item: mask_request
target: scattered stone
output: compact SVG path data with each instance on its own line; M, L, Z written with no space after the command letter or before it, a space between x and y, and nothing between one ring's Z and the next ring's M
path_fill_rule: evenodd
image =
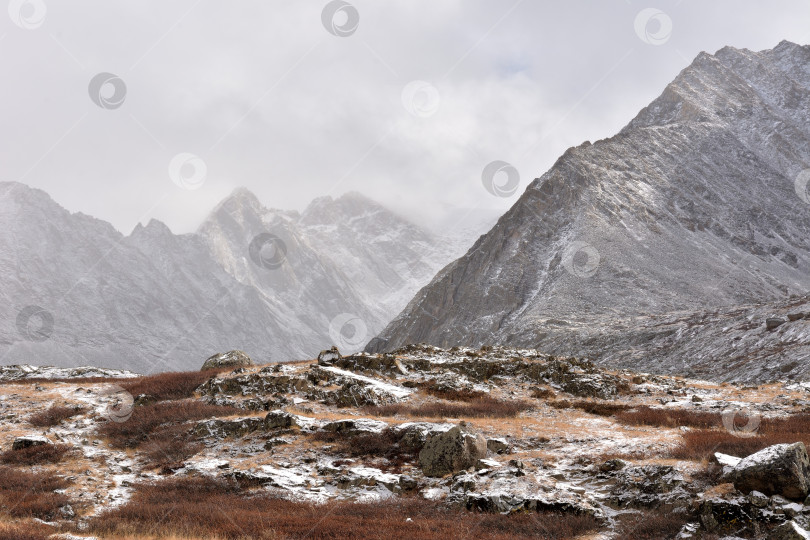
M787 316L788 320L792 322L802 319L805 315L806 314L802 312L798 312L796 313L789 313Z
M40 435L27 435L25 436L20 436L15 438L12 444L12 450L20 450L32 447L45 445L47 444L51 444L51 441L45 437Z
M333 345L330 349L321 351L317 358L317 363L320 365L325 365L329 366L333 365L337 361L339 361L342 357L337 347Z
M439 477L472 467L478 459L485 458L487 451L487 443L485 438L480 434L470 432L468 428L459 425L452 428L448 431L430 436L419 454L419 463L424 475L432 477Z
M264 423L264 428L270 430L270 429L285 428L290 428L298 425L295 415L281 411L272 411L265 416Z
M498 454L508 453L509 448L509 444L505 439L501 438L491 438L486 441L488 451Z
M758 508L763 508L767 506L770 502L770 498L764 494L758 491L754 490L749 493L747 497L750 503L754 506Z
M255 364L247 354L240 350L233 350L228 352L215 354L207 359L200 370L203 371L225 367L239 367L254 366Z
M740 491L747 494L755 490L769 496L778 494L792 500L804 500L810 491L810 462L805 445L801 441L793 444L777 444L764 449L743 459L735 466L732 474L734 486Z
M604 473L614 472L622 469L627 466L627 462L617 458L609 459L599 466L599 470Z
M767 330L773 330L777 328L786 322L784 319L775 317L767 318L765 322L766 322L766 326Z

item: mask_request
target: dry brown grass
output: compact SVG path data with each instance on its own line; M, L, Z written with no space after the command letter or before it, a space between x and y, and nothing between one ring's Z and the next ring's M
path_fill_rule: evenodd
M412 437L406 432L395 430L390 427L378 433L368 433L344 434L328 432L317 432L312 435L313 440L336 444L335 452L352 457L381 457L388 459L389 465L386 469L397 470L404 464L408 462L415 462L422 447L417 437Z
M213 370L182 372L167 372L135 378L119 383L121 387L134 396L144 394L153 398L157 401L182 399L192 397L196 388L216 375L221 372L230 370L233 368L218 368Z
M34 414L28 418L28 423L36 427L52 427L57 425L67 419L85 412L85 408L78 406L52 406L45 410Z
M623 516L618 527L618 538L625 540L660 540L674 538L680 530L689 520L689 516L685 514L650 512L637 513Z
M72 451L72 446L64 444L45 444L17 450L10 449L0 453L0 463L11 465L23 465L30 466L47 463L59 463L66 455Z
M54 493L54 490L67 488L69 483L66 479L43 472L35 473L22 471L8 467L0 467L0 513L16 518L36 518L49 521L57 516L59 508L69 503L68 497L60 493Z
M683 409L655 408L647 406L639 406L630 410L620 411L615 414L616 419L623 423L631 425L644 425L660 427L677 428L683 426L699 428L709 428L722 426L722 419L720 413L708 412Z
M100 436L108 439L111 445L116 448L134 448L149 439L152 434L162 426L176 426L189 421L198 420L214 417L230 416L240 413L236 408L210 405L195 401L158 402L153 405L134 408L131 418L125 422L116 422L110 421L100 426L97 431Z
M0 540L46 540L53 530L43 525L34 523L8 523L6 524L0 523Z
M570 400L557 400L548 402L550 406L557 409L568 409L575 408L591 414L602 416L612 416L618 413L632 408L631 405L623 403L584 400L568 401Z
M444 400L453 401L469 402L488 397L488 393L469 389L453 389L437 387L435 381L430 381L422 385L421 389L427 394Z
M508 400L501 400L487 396L479 398L475 398L464 402L430 402L420 405L413 405L402 403L378 406L363 407L363 412L376 416L390 417L397 415L436 418L501 418L514 417L523 412L533 408L532 404L526 401Z
M208 478L180 478L166 480L159 483L138 485L132 499L127 504L103 513L90 521L90 532L104 536L135 536L146 533L158 535L181 535L225 539L311 538L316 539L350 538L364 540L383 538L423 540L438 538L458 539L475 537L499 540L531 538L568 539L596 529L598 525L595 519L584 516L543 513L523 513L515 515L473 514L445 507L433 501L411 498L381 503L334 502L322 505L285 500L265 494L247 495L233 482Z
M183 462L193 456L205 447L200 441L189 440L187 426L179 425L174 425L159 429L151 434L147 440L140 447L141 452L151 466L165 472L175 469L181 466Z

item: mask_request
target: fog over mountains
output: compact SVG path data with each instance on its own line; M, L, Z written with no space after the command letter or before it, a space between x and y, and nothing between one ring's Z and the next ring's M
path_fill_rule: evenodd
M415 341L441 346L503 344L570 353L584 352L583 334L623 320L625 329L637 326L633 317L684 310L710 309L754 302L778 301L792 294L806 293L810 284L810 216L804 171L810 167L810 47L782 41L775 49L758 52L725 47L713 55L702 53L616 136L567 150L550 170L535 180L489 233L479 239L464 256L447 266L367 348L373 351L388 350ZM600 344L618 345L616 334L608 340L590 342L586 352L600 357ZM627 350L644 346L641 342L619 344Z
M94 365L125 368L143 372L199 368L202 359L216 352L238 348L246 350L256 361L270 362L312 357L333 343L355 351L380 330L443 265L464 251L474 230L485 231L487 217L481 213L467 220L465 232L451 240L425 230L357 193L317 199L302 213L267 209L248 190L238 189L216 207L195 234L175 235L159 220L138 226L126 237L106 222L79 213L71 214L42 191L17 183L0 184L0 262L3 270L0 349L3 364L26 363L67 366Z

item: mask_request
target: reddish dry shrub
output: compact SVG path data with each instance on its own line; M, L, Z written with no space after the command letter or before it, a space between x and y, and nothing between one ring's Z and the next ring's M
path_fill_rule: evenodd
M47 540L52 533L52 529L42 525L36 524L21 524L0 524L0 540Z
M231 368L218 368L213 370L184 372L167 372L130 379L118 384L133 396L144 394L153 397L156 401L186 399L193 396L194 390L217 374Z
M44 444L17 450L11 449L0 453L0 462L10 465L25 465L29 466L47 463L57 463L61 461L68 452L72 451L72 446L64 444Z
M557 409L564 409L575 408L591 414L602 416L612 416L622 411L629 410L632 406L624 403L607 402L603 402L584 400L571 401L565 400L549 401L550 406Z
M17 518L36 518L50 521L58 515L59 508L69 503L69 499L63 494L54 492L54 490L66 488L69 484L68 480L44 472L36 473L22 471L8 467L0 467L0 513Z
M477 399L486 398L487 394L484 392L466 389L437 388L435 381L429 381L422 386L423 391L428 394L438 398L453 401L470 402Z
M165 470L177 469L186 460L201 450L204 446L201 442L189 440L187 433L187 426L179 425L173 425L158 430L150 435L147 441L141 444L141 452L152 466Z
M196 401L180 401L176 402L161 402L153 405L134 408L132 416L126 422L116 422L110 421L100 426L97 431L100 436L108 439L114 448L134 448L148 439L150 435L160 427L166 425L177 425L186 422L220 416L228 416L238 414L240 410L230 407L210 405Z
M420 439L412 436L408 431L398 431L391 428L387 428L378 433L363 433L345 434L329 432L316 432L311 436L315 440L336 444L335 451L340 454L355 457L379 457L386 458L390 465L387 469L397 469L407 462L415 462L422 447Z
M284 500L266 494L251 496L241 492L235 483L213 478L174 478L155 484L140 484L129 503L99 515L90 521L90 532L97 535L134 534L203 536L210 535L225 539L305 538L322 539L350 538L364 540L383 538L423 540L438 538L457 539L475 537L500 540L543 537L550 539L571 538L595 530L598 524L593 518L563 514L525 513L514 515L487 514L483 516L441 506L435 502L415 498L379 503L334 502L322 505Z
M689 520L688 515L669 512L665 513L643 512L644 513L625 515L618 525L618 538L625 540L661 540L675 537L681 529Z
M762 419L757 430L749 434L745 432L731 432L725 429L705 429L688 432L684 434L682 443L672 451L671 456L680 459L693 459L698 460L710 458L716 451L739 457L744 457L775 444L801 442L810 447L810 415L804 414ZM737 415L734 419L735 425L739 428L744 428L749 420L743 415Z
M545 399L552 398L556 396L556 392L552 389L548 387L533 387L531 390L531 397L541 399Z
M449 417L502 418L516 416L520 413L533 408L530 402L514 400L510 401L500 400L487 396L482 398L475 398L467 402L451 403L433 402L418 406L399 403L387 405L364 407L364 412L377 416L394 416L398 414L432 418Z
M77 406L53 406L43 411L34 414L28 418L28 422L35 427L52 427L58 425L63 421L74 416L84 413L87 409Z
M644 425L674 428L684 426L699 428L709 428L723 426L720 413L689 410L681 409L653 408L646 406L640 406L631 410L621 411L616 414L617 421L633 425Z

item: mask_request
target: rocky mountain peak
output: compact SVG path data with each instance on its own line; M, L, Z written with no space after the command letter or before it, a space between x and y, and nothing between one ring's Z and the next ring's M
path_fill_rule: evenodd
M610 320L712 306L728 306L753 301L774 300L805 291L810 284L810 221L804 201L795 193L794 178L810 164L810 80L803 62L808 48L783 45L775 50L756 52L727 48L714 55L701 54L615 137L568 149L546 173L533 182L512 208L463 256L442 271L368 347L372 352L423 341L437 346L498 344L540 347L571 324L601 325Z

